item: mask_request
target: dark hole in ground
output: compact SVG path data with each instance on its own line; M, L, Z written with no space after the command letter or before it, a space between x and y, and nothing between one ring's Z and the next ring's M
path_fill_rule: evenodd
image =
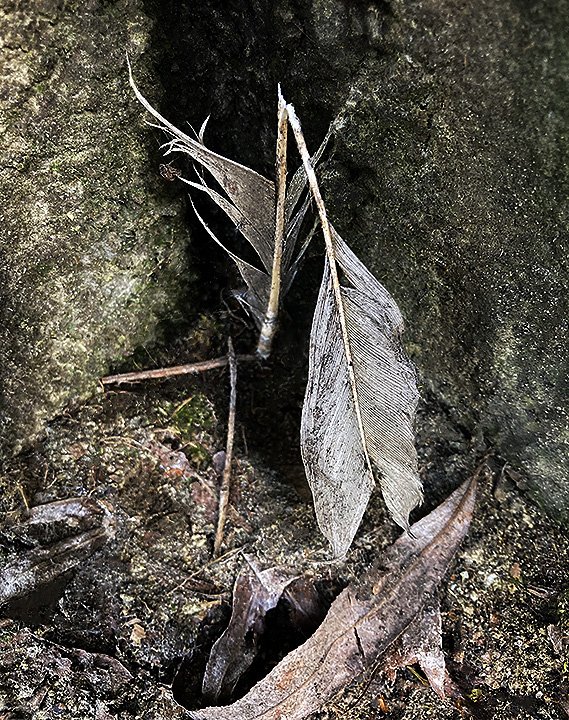
M319 625L324 617L314 618L312 627L301 629L291 623L289 615L290 607L286 600L281 600L275 609L266 614L266 631L261 640L259 652L255 661L249 670L238 683L234 693L234 700L244 696L250 688L263 678L285 655L303 643L307 638Z
M275 666L284 656L307 640L322 622L333 600L343 588L337 581L335 582L318 582L316 586L319 602L316 607L313 602L306 605L307 612L299 614L298 606L292 605L285 594L275 608L265 615L265 631L260 637L256 659L240 680L231 696L223 699L222 704L227 704L242 697ZM172 691L177 702L191 710L211 704L202 698L201 688L206 666L212 646L228 625L230 612L227 605L225 608L215 608L202 625L200 632L200 642L181 663L172 685Z
M199 640L190 651L188 655L182 659L172 682L172 692L176 701L188 708L197 707L198 700L202 694L202 683L207 662L213 645L228 624L231 612L229 605L222 605L212 608L200 626L198 633Z

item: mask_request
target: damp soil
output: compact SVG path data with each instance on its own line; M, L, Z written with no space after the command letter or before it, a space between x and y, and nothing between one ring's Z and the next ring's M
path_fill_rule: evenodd
M360 575L398 534L376 493L347 559L330 564L324 539L318 533L300 463L297 444L305 350L300 340L300 325L286 318L273 360L266 366L246 366L239 370L236 446L230 511L221 559L212 560L220 461L225 444L228 378L223 369L196 377L114 388L52 421L43 439L3 469L0 552L3 564L28 553L35 545L22 528L30 507L77 496L102 504L112 519L113 535L81 563L47 583L39 572L34 590L3 607L0 625L0 706L6 718L91 718L94 706L100 718L184 717L184 709L202 706L201 681L210 648L229 620L233 583L247 552L256 556L263 567L284 565L318 583L325 607L350 580ZM400 672L394 685L379 673L357 680L316 717L370 720L377 717L410 718L562 718L567 690L565 644L552 641L567 631L567 562L569 543L564 533L523 494L523 480L486 447L482 438L468 436L427 395L418 418L420 466L426 489L425 513L485 461L478 509L469 535L441 589L445 649L449 670L466 697L463 708L440 703L413 669ZM223 352L228 330L244 351L252 331L232 314L203 314L183 341L153 349L145 364L168 363L207 359ZM270 618L258 661L237 691L242 694L303 637L287 625L287 608L279 607Z

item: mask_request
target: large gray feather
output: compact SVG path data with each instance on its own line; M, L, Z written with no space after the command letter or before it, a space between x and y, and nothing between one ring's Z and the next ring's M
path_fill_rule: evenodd
M401 345L402 317L393 298L348 248L334 230L335 259L350 286L341 286L341 296L357 391L354 395L350 379L344 339L327 259L312 327L309 360L309 375L302 416L301 448L320 528L331 544L335 556L342 556L348 549L360 523L377 477L387 506L395 521L404 528L409 528L409 513L422 499L414 442L413 423L418 397L415 372ZM359 406L360 428L356 402Z

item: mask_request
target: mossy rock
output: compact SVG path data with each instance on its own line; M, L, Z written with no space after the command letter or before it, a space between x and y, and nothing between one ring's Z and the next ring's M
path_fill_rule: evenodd
M4 43L0 67L4 85L0 99L4 158L0 181L2 189L2 214L0 307L2 330L0 337L0 427L4 450L13 451L30 442L52 416L69 404L93 393L109 364L131 353L136 346L154 340L165 320L179 321L192 279L186 256L188 234L180 212L180 201L152 167L148 152L153 140L140 120L141 114L129 88L125 54L128 49L141 77L148 69L147 49L151 25L139 1L106 2L94 0L86 3L42 3L42 9L18 3L4 5L0 20Z

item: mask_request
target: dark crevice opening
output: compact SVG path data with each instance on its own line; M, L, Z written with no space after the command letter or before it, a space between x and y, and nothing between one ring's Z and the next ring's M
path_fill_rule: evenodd
M335 58L323 54L315 35L313 8L296 0L276 4L268 0L191 2L144 0L145 10L154 23L151 44L157 82L164 90L158 109L179 128L199 128L206 117L211 116L205 138L210 148L248 166L268 177L273 177L276 127L276 91L279 81L288 100L294 103L302 121L309 147L316 150L346 96L358 53L354 51L354 67L339 64ZM307 348L312 314L322 270L322 243L318 237L284 305L278 338L268 370L242 369L239 387L239 420L244 426L248 451L278 471L282 479L307 492L298 445L300 416L307 370ZM214 313L225 319L223 333L238 335L238 351L250 353L256 342L254 329L244 333L242 323L235 323L223 307L224 299L232 306L229 289L239 287L231 263L205 233L187 201L186 219L191 231L190 259L197 276L197 311ZM235 231L207 198L195 198L200 214L228 246L238 249ZM297 153L291 153L289 172L301 164ZM347 7L352 16L365 11L356 5ZM220 396L220 417L224 417L223 400ZM367 41L359 37L360 46ZM161 160L156 152L157 165Z

